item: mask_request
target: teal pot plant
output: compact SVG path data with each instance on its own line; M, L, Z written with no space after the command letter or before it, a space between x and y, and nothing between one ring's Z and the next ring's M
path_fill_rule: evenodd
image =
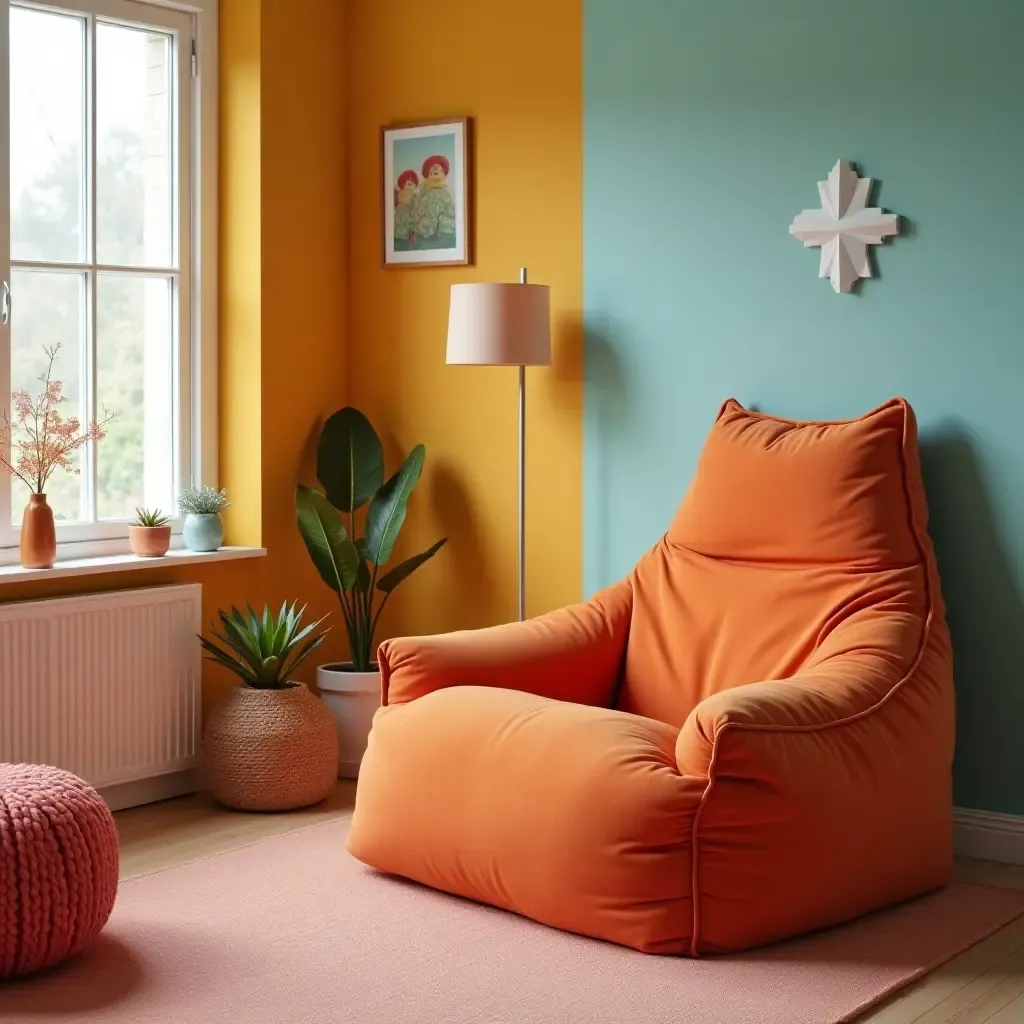
M323 427L317 445L317 476L324 492L299 484L295 494L295 511L299 532L322 579L338 596L352 652L352 661L321 665L316 672L321 697L335 719L339 738L339 776L356 777L365 748L373 716L380 704L381 684L375 657L375 636L383 608L397 587L442 548L447 538L395 565L389 565L397 539L406 517L408 500L420 478L425 460L425 446L416 445L396 472L385 480L384 447L369 420L355 408L345 407L328 418Z
M210 630L212 638L198 637L208 658L232 672L241 684L207 718L202 739L206 783L215 799L225 806L247 811L284 811L319 803L330 793L336 780L338 759L337 736L331 715L305 685L294 681L293 672L322 642L327 631L320 629L323 619L302 627L303 610L286 602L275 617L267 606L260 616L248 604L244 613L233 607L230 613L221 610Z
M212 552L217 550L223 542L224 530L221 513L230 506L225 490L217 490L211 487L183 489L178 500L179 510L184 515L183 538L186 549L197 552Z

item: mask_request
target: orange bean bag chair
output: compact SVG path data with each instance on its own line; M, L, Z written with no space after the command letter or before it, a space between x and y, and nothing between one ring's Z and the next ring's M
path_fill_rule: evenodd
M374 868L523 914L545 924L656 953L701 955L733 952L843 921L946 884L952 872L951 779L954 721L951 651L930 537L913 413L899 398L854 421L801 423L753 413L726 401L707 441L692 485L668 532L625 579L580 604L524 622L475 631L388 641L379 648L384 691L360 774L348 850Z

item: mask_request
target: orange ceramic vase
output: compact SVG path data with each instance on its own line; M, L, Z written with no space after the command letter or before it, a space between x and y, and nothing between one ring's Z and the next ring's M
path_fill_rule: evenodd
M21 563L24 568L39 569L52 568L56 555L56 538L53 512L47 501L46 494L32 493L23 515L20 536L20 547Z

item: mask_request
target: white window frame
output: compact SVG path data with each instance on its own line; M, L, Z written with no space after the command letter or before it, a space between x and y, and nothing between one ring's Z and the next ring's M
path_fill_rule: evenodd
M0 281L10 281L9 89L8 60L10 7L19 6L66 12L87 19L87 87L96 80L91 72L96 19L172 31L177 38L176 85L181 85L178 181L186 182L187 203L178 203L180 251L172 258L173 276L164 268L114 268L131 273L176 277L181 298L176 308L187 312L189 322L179 324L179 428L176 443L175 487L218 483L217 332L217 198L218 176L217 151L217 62L218 0L192 0L186 4L165 0L0 0ZM60 560L128 552L128 519L88 523L57 523ZM6 471L0 471L0 565L18 562L18 531L8 520L11 481ZM0 408L10 407L10 325L0 325ZM95 238L87 237L87 259L83 264L43 263L39 267L80 271L95 268ZM87 121L86 170L90 169L94 151L94 127ZM85 446L82 461L82 476L93 473L93 445ZM174 515L172 546L180 546L181 517ZM89 349L93 351L95 324L89 324ZM87 113L95 109L95 97L90 95ZM17 317L17 298L14 294L13 316ZM26 261L14 260L15 267L26 266Z

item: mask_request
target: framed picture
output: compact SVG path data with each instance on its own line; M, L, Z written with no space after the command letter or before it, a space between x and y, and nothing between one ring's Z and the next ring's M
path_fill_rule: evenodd
M471 262L470 239L470 118L453 119L388 126L381 129L383 181L382 251L384 266L427 266L467 264Z

